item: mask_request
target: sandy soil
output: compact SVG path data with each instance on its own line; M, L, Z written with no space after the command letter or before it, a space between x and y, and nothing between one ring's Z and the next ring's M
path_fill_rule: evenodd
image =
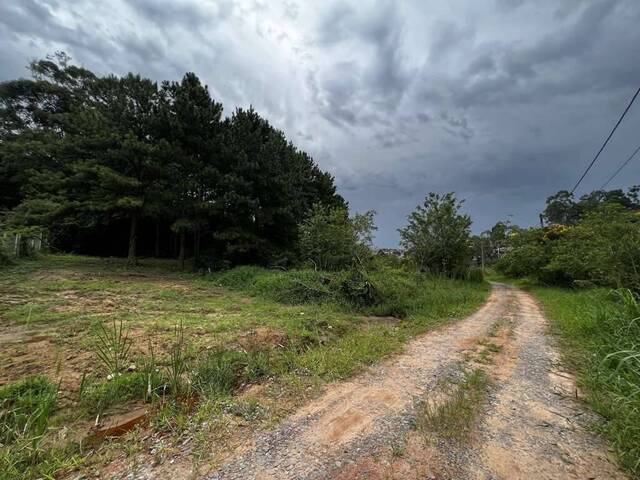
M402 479L621 479L626 477L618 471L605 444L587 429L597 419L579 403L572 377L561 369L557 352L546 334L546 322L539 308L528 294L503 285L495 285L486 305L467 319L416 339L410 343L402 354L386 361L353 380L332 385L323 396L312 402L272 431L259 434L217 471L207 475L208 479ZM494 381L488 404L483 408L473 439L465 445L454 445L446 439L428 443L412 429L420 401L437 389L438 382L465 364L480 365ZM493 325L492 342L500 346L500 353L490 362L480 361L488 333ZM135 478L156 478L153 471L144 468L132 474ZM394 445L403 445L399 453Z

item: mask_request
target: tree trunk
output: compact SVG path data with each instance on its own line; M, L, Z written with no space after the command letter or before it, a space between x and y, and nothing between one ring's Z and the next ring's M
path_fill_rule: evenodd
M200 230L198 226L194 229L193 250L193 267L194 271L195 271L198 265L199 253L200 247L199 249L200 239Z
M129 264L136 264L136 251L137 241L138 219L138 214L134 212L131 216L130 231L129 238L128 261Z
M159 220L156 220L155 231L155 245L154 254L157 259L160 255L160 224Z
M180 262L181 268L182 269L184 269L185 255L185 251L186 235L184 231L180 231L180 241L179 254L178 258Z

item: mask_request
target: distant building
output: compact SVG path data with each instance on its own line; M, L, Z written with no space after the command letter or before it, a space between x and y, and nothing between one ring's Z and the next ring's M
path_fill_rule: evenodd
M394 248L381 248L376 250L376 255L383 255L394 256L398 258L403 258L404 254L404 251L400 249Z

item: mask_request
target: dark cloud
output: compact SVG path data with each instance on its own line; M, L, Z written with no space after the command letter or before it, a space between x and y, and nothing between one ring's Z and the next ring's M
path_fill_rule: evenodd
M176 80L187 71L197 71L229 112L252 104L335 176L340 190L355 210L378 210L378 245L392 246L407 214L431 191L456 191L475 221L474 230L482 231L509 214L515 223L534 224L546 197L559 189L571 187L594 154L640 82L640 4L635 0L555 1L496 0L492 2L447 1L331 0L324 2L233 0L111 0L3 0L0 4L0 81L25 75L28 61L65 49L76 61L100 73L136 71L157 80ZM581 188L598 188L637 145L640 109L635 105ZM626 186L640 178L640 162L631 163L611 187Z

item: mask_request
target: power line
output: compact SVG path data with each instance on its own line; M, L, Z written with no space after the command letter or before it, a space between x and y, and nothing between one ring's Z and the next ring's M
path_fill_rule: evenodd
M580 178L571 191L572 195L582 181L593 166L611 138L618 127L622 121L624 117L634 102L636 98L640 93L640 88L638 88L631 100L603 144L589 165Z
M604 183L600 189L600 190L604 190L604 189L620 172L635 156L640 150L640 144L631 155L625 160L608 180Z

